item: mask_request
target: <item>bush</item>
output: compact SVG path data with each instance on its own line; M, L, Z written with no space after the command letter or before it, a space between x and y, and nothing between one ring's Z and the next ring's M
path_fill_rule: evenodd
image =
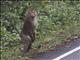
M13 59L17 60L24 59L26 58L22 58L18 55L20 55L19 47L21 46L19 34L23 25L24 20L23 20L26 10L27 9L32 6L36 8L38 12L39 13L38 18L39 25L36 31L36 40L33 44L32 46L33 48L31 49L37 48L38 50L39 51L43 51L47 50L51 48L53 48L57 45L62 43L63 42L68 40L68 38L72 38L72 36L80 36L80 16L79 18L80 12L80 2L78 1L52 1L48 2L50 1L38 1L40 2L32 1L17 1L19 2L15 1L14 2L12 1L1 1L1 16L0 20L1 26L0 36L1 34L0 46L1 50L0 50L2 54L2 60L6 59L9 60L15 60ZM38 47L38 46L42 46L41 47L39 50ZM45 14L42 13L46 12L45 13ZM7 51L7 55L6 53Z

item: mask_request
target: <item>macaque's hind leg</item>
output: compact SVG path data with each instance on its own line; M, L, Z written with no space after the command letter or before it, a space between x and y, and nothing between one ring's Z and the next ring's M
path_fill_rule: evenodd
M33 43L35 39L35 32L33 32L30 34L31 40Z
M31 42L28 47L27 52L30 50L32 43L33 42Z
M31 42L34 42L35 38L35 32L33 32L33 41Z
M23 47L21 48L21 52L24 54L26 54L29 50L30 45L31 47L31 39L28 35L26 36L22 36L23 41L22 39L23 43Z

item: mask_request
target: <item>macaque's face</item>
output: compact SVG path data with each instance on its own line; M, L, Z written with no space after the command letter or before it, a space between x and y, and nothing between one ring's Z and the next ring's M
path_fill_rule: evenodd
M30 16L30 17L35 18L37 16L37 12L34 10L29 12Z

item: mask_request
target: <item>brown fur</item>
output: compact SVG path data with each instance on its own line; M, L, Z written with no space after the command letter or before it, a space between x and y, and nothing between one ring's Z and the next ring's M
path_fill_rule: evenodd
M29 11L25 17L25 21L20 35L21 39L23 43L23 47L22 47L21 51L24 53L28 52L31 47L32 43L33 41L34 43L35 37L35 31L37 23L37 12L34 10L30 10L32 11Z

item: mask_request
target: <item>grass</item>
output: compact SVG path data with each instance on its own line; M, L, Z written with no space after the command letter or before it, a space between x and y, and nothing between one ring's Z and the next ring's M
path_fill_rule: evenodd
M49 34L50 33L46 33L50 35L43 35L42 34L41 39L38 40L38 37L41 38L38 36L35 37L37 38L35 42L33 43L32 48L28 54L28 56L34 56L35 53L35 55L40 52L46 52L44 51L49 50L55 48L56 45L60 45L61 44L65 41L69 41L70 39L75 37L76 36L80 36L80 22L78 22L75 24L74 25L75 21L74 23L70 25L66 25L61 28L60 26L57 26L58 29L56 31L52 31L54 32ZM21 54L19 49L20 45L16 45L16 46L6 48L3 50L1 50L1 60L28 60L28 57L21 57ZM39 45L41 45L41 48L38 48ZM63 27L64 27L64 28L63 29Z

